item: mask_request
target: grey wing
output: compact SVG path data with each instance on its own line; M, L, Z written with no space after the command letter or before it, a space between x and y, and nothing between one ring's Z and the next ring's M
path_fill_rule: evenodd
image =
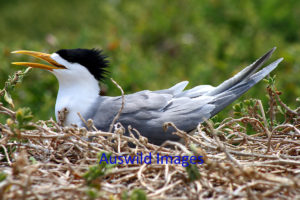
M160 144L166 140L178 140L179 138L172 134L172 128L165 133L162 127L165 122L173 122L179 128L186 131L194 130L198 123L203 122L204 119L208 119L219 112L248 90L275 69L282 59L277 60L266 67L259 71L258 70L262 65L271 55L275 49L273 49L260 58L233 77L225 81L217 87L206 85L198 86L188 90L183 91L188 82L186 81L177 84L169 89L154 91L143 91L125 96L125 106L118 121L122 123L126 128L130 125L140 131L141 134L148 138L151 143ZM108 130L113 119L118 112L121 106L121 97L100 97L93 106L93 112L88 114L86 118L92 118L97 128L104 130Z
M180 128L184 130L191 130L204 118L210 118L209 113L213 110L214 106L207 103L212 101L213 97L201 96L204 92L203 91L215 88L211 86L198 86L189 90L183 91L188 82L184 81L166 90L152 91L143 91L128 95L125 95L125 104L118 121L126 128L130 125L135 128L150 141L154 143L159 144L166 140L179 140L178 136L172 135L172 129L164 133L163 126L164 122L173 122ZM123 99L120 97L99 97L92 109L94 113L89 113L86 118L92 118L96 127L101 130L107 131L113 119L119 111ZM194 98L197 94L198 96Z

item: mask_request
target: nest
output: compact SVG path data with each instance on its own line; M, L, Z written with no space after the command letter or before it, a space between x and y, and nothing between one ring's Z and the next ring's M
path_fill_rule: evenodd
M276 198L285 199L295 199L300 198L300 109L292 110L280 100L278 92L268 87L270 99L267 119L263 106L259 100L253 100L254 105L247 107L247 112L237 118L229 118L219 123L207 122L199 125L192 135L178 129L173 123L165 123L166 127L171 126L177 130L173 133L183 138L181 143L168 141L159 147L150 143L136 130L128 126L130 136L124 136L124 127L119 123L114 124L114 132L104 132L96 129L91 121L85 122L88 128L70 127L63 127L53 120L33 122L30 120L26 123L26 111L23 110L23 119L19 113L0 104L0 112L8 116L6 123L0 125L1 133L0 146L0 193L3 199L272 199ZM105 152L106 157L142 155L152 155L152 163L116 164L98 163ZM203 164L192 164L186 165L171 163L157 163L157 152L162 156L180 157L187 156L202 156ZM276 122L279 106L284 110L282 123ZM249 135L249 126L255 133Z

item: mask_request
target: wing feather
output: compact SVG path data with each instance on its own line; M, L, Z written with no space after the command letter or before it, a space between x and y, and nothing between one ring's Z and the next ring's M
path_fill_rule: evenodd
M162 128L164 122L173 122L179 128L186 131L192 130L200 123L216 114L248 90L262 79L273 70L275 69L282 59L279 59L266 67L259 71L258 70L262 65L271 55L275 49L274 48L251 65L243 70L232 78L225 81L217 87L206 85L197 86L188 90L184 90L188 83L187 81L181 82L168 89L153 91L146 90L132 94L125 95L125 105L118 120L122 125L126 127L130 125L138 130L153 143L159 144L167 140L179 140L178 136L172 134L172 128L165 133ZM104 97L100 96L91 108L89 113L86 114L85 119L92 118L96 127L101 130L107 131L113 119L119 111L122 103L122 97Z

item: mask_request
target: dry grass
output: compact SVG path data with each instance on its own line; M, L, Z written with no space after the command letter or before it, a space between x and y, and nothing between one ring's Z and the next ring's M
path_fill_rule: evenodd
M0 168L2 172L0 178L0 198L5 199L143 199L272 199L300 199L300 109L293 110L289 108L281 101L278 92L268 87L270 98L270 107L267 113L268 119L260 101L256 101L240 118L229 118L218 124L214 124L210 121L198 126L197 131L192 136L180 130L174 133L183 138L184 143L167 142L161 146L152 145L142 136L134 137L139 134L135 129L130 129L130 136L123 135L124 129L120 124L116 124L114 133L96 130L91 121L86 122L90 130L75 127L69 128L62 128L54 120L24 123L20 127L20 112L0 105L0 112L9 117L6 124L0 124L1 131L0 146ZM135 155L141 152L148 155L151 151L153 156L158 152L162 155L177 156L190 155L203 156L204 164L191 165L187 168L177 164L156 164L156 157L152 156L152 164L110 165L98 165L99 152L108 152L114 156L121 155ZM284 120L281 124L275 121L279 114L278 106L284 110ZM249 124L256 133L248 136L247 131ZM94 140L88 141L82 139L92 136ZM129 141L137 146L133 148L128 146ZM174 126L171 122L165 126Z

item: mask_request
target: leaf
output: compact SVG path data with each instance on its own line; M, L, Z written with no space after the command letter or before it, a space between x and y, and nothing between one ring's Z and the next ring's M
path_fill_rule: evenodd
M131 194L130 200L147 200L147 197L145 191L141 189L134 189Z
M5 173L1 172L0 175L0 182L1 182L6 179L7 175Z
M200 178L201 176L199 172L199 170L195 164L190 164L185 168L187 173L188 173L188 178L189 176L190 181L194 181Z
M121 194L121 200L128 200L129 199L129 195L127 190L124 190Z
M112 154L110 153L101 152L98 156L98 164L91 166L87 172L82 176L86 181L87 185L91 187L98 188L99 190L100 186L100 182L96 180L107 174L112 169L116 166L118 165L116 164L112 164L104 162L101 162L102 156L106 157L109 161Z
M96 199L98 196L97 190L96 190L93 188L88 188L88 190L86 192L90 199Z
M30 160L32 164L37 164L37 160L32 156L28 159Z
M14 107L13 101L9 93L5 90L4 89L5 94L4 95L4 100L12 106L13 109Z

